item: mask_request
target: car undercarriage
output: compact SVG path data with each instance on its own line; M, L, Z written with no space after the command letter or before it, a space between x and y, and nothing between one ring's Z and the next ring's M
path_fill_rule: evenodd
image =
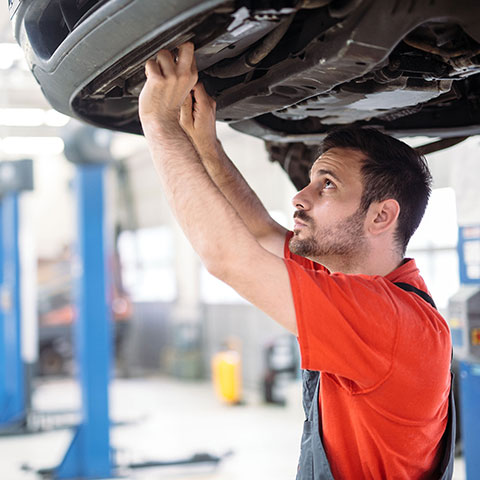
M131 133L142 133L138 115L138 96L145 81L144 62L162 48L173 49L185 41L194 41L200 80L217 102L217 118L237 130L264 139L272 160L280 162L298 188L302 186L319 142L331 129L346 125L371 126L396 136L427 136L453 139L450 143L480 132L480 10L475 0L285 0L222 0L161 2L157 0L10 0L10 10L17 39L24 49L29 65L52 106L62 112L98 126Z

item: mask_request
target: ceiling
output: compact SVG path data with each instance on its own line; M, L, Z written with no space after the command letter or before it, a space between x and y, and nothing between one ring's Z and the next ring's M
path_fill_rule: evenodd
M0 92L0 140L9 137L49 137L58 135L58 127L47 125L41 121L37 122L32 118L32 114L41 114L41 111L32 109L39 109L47 111L51 109L34 78L26 65L20 47L18 49L12 33L6 1L1 1L0 6L0 84L2 88ZM0 143L0 154L2 159L9 156L2 149ZM15 112L15 116L24 121L17 122L13 119L12 112ZM25 109L24 114L16 109ZM11 66L7 68L9 64L11 58Z

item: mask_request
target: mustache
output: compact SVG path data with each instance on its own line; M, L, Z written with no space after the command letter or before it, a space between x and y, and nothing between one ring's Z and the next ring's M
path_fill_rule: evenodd
M297 218L305 222L306 223L312 223L312 220L310 216L303 210L296 210L294 213L293 218L295 219Z

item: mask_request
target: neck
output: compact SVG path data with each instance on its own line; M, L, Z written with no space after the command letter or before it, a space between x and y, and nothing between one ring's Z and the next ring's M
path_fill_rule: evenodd
M312 261L322 264L332 273L359 274L373 276L385 276L400 266L403 260L402 256L397 251L391 250L387 256L384 250L380 251L372 248L369 252L365 251L360 254L353 256L329 256L326 258L311 258Z

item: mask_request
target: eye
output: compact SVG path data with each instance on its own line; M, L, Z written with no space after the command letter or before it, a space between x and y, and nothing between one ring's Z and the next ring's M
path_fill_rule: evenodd
M323 188L326 189L331 189L336 188L335 184L330 180L325 178Z

